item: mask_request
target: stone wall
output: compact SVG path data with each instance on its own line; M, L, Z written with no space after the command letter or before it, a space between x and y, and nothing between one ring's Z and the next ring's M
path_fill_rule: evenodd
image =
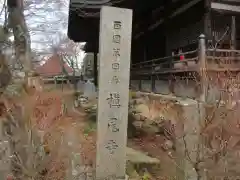
M152 90L152 84L151 80L141 80L141 89L139 89L139 86L140 80L132 80L131 83L131 88L135 90L146 92L154 92L158 94L166 94L166 95L171 93L169 86L169 82L166 80L156 80L155 83L155 90ZM196 92L195 91L195 84L193 81L189 81L187 84L185 81L179 81L175 84L174 89L174 93L176 96L185 97L196 98L197 96Z
M131 87L133 90L145 92L153 92L157 94L162 94L166 95L171 94L170 88L168 80L156 80L155 83L155 88L156 89L152 90L152 84L151 80L141 80L141 83L139 86L140 80L131 80ZM196 81L192 80L177 80L174 85L173 92L171 93L176 96L186 98L197 99L199 96L199 90ZM220 95L220 92L217 87L210 83L208 91L207 100L208 102L212 103L219 99ZM140 88L139 90L140 87L141 85L141 90Z

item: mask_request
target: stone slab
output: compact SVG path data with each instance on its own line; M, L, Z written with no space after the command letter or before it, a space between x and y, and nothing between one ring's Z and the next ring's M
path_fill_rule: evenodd
M126 165L126 152L127 136L128 114L129 92L130 68L131 43L132 25L132 10L107 6L103 6L101 9L100 18L100 30L99 53L100 60L99 63L99 87L97 120L98 118L97 145L96 172L96 179L98 180L107 179L113 177L118 178L125 177Z
M134 164L142 164L140 163L149 164L159 164L160 162L160 160L156 158L151 157L147 155L140 151L135 150L131 148L127 147L127 161L128 161Z

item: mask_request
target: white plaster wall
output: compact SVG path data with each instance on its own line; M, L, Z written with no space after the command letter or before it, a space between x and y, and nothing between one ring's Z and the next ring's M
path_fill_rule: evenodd
M132 80L131 79L130 84L131 89L139 91L137 90L139 90L139 86L140 80Z
M170 94L169 86L168 83L169 85L168 81L160 80L156 80L155 83L155 91L156 93L165 94Z
M141 84L142 82L142 91L147 92L152 92L152 89L151 80L142 80Z
M196 91L196 82L195 82L192 80L187 81L185 80L177 80L176 84L175 82L174 90L174 94L177 96L183 97L185 98L189 97L187 98L196 98L198 95Z

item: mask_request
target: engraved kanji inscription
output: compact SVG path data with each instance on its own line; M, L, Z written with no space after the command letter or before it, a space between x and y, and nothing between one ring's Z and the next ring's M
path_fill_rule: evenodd
M121 106L120 101L120 94L118 93L110 93L108 98L107 99L108 103L110 108L116 107L119 108Z
M116 63L112 63L112 69L117 70L121 69L120 68L120 63L114 62Z
M121 36L119 35L113 35L113 42L119 44L120 44Z
M106 144L105 146L106 150L107 148L110 154L114 154L115 150L119 147L115 140L109 140Z
M114 29L120 30L122 25L121 21L114 21L113 26Z
M116 57L120 57L120 48L113 48L113 56Z
M120 83L120 81L118 77L119 76L113 76L111 82L115 84L116 84Z
M116 118L110 118L108 124L108 129L109 127L110 131L115 132L119 132L119 129L117 123L118 119Z

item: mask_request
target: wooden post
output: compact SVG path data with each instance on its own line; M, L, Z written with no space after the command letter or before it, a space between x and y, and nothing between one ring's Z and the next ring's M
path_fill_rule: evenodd
M98 85L98 53L96 52L94 52L94 66L93 64L94 68L93 66L94 76L94 84L97 89Z
M205 180L205 175L200 172L198 172L202 174L198 174L194 163L199 163L199 158L202 152L201 144L200 131L200 127L199 118L200 118L198 102L190 101L189 102L185 101L179 101L179 107L175 109L177 110L178 108L178 117L180 121L176 124L176 130L175 128L176 138L176 161L177 165L176 170L176 180L187 180L185 179L192 180ZM200 168L199 165L197 168ZM189 159L190 156L190 161Z
M183 124L179 123L176 127L176 148L177 166L178 164L177 171L177 179L180 180L188 179L191 180L197 180L201 179L205 180L206 178L205 172L201 173L198 171L199 165L200 159L203 154L203 140L201 137L201 128L203 124L204 126L205 120L205 114L204 105L206 101L208 85L207 83L206 68L206 42L205 35L201 34L199 38L199 50L198 54L199 58L199 68L201 92L199 97L200 101L194 102L190 102L190 101L186 104L182 104L182 110L184 111L179 114L183 114L183 118L180 122L185 123ZM190 156L192 163L188 159ZM193 165L198 165L197 168Z
M231 49L236 49L236 17L234 16L232 16L231 25Z
M169 85L169 91L171 95L174 95L175 93L174 88L175 90L175 84L176 82L172 73L169 77L168 83Z
M152 92L155 92L156 91L155 86L155 79L153 74L152 73L151 80L151 88Z
M154 92L156 91L155 84L155 77L154 73L155 69L155 64L156 63L152 62L152 70L151 74L152 72L151 77L151 91Z
M230 48L234 50L237 49L236 34L236 18L237 17L233 16L231 18L231 46ZM227 98L228 102L227 100L227 105L228 107L232 107L233 101L235 101L237 100L233 98L231 90L230 89L232 88L228 89L227 90L227 96L228 96ZM236 57L236 53L235 52L231 52L230 55L232 57ZM230 64L233 65L236 63L235 61L231 60Z
M56 89L57 87L57 81L56 77L52 77L54 78L54 83Z
M200 74L200 82L201 88L200 99L200 103L198 100L197 105L197 107L196 108L198 112L196 116L195 116L198 121L195 122L198 122L192 125L191 125L196 131L197 150L198 152L196 155L196 159L198 159L203 156L205 150L203 144L205 144L204 139L202 139L201 134L201 127L205 127L206 112L205 111L205 105L207 101L208 93L208 87L207 70L207 66L206 47L206 39L204 34L201 34L199 37L199 52L198 57L199 55ZM203 172L202 176L201 174L201 179L205 180L207 177L206 172ZM190 138L193 140L194 140L194 138Z
M101 8L100 19L100 33L99 52L100 57L99 80L98 109L98 119L97 148L96 171L96 180L109 179L125 179L126 153L127 134L128 114L129 90L130 68L131 39L132 27L132 10L120 8L104 6Z
M199 58L200 74L200 82L201 90L200 97L200 101L205 102L206 102L207 92L208 88L206 72L206 42L205 35L201 34L199 38L199 50L198 54Z
M63 85L64 87L63 82L64 84L63 80L63 74L61 77L61 88L63 92Z
M206 36L206 37L208 40L212 39L212 30L211 15L211 0L204 0L205 13L204 14L204 32Z
M139 79L139 91L142 91L142 81L141 78ZM140 76L141 77L141 76Z

